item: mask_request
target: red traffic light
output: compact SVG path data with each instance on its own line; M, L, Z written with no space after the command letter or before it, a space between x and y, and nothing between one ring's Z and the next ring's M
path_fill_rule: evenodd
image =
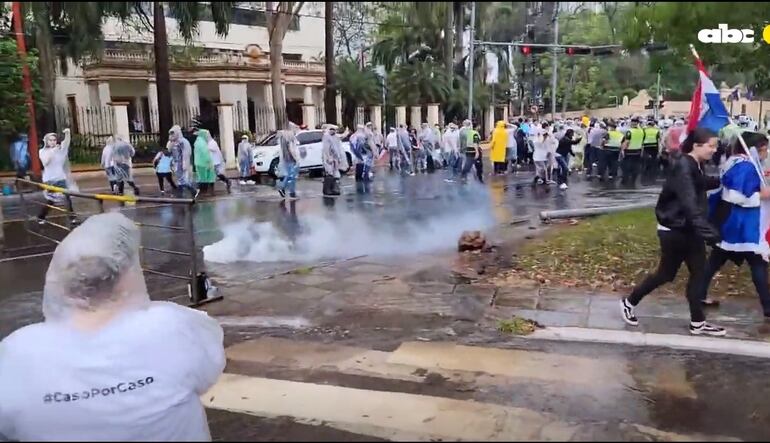
M531 54L531 47L527 46L521 46L520 48L522 54L527 55Z
M589 47L567 47L565 53L566 51L566 54L571 56L576 55L590 55L591 53L591 48Z
M575 51L574 48L570 47L568 49L567 47L566 53L569 55L574 55Z

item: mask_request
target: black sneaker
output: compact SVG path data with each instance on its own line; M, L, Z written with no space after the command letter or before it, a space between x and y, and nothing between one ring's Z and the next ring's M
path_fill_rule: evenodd
M702 322L697 324L691 322L689 328L690 333L693 335L726 336L726 331L724 328L709 324L710 323Z
M278 193L279 193L282 198L285 198L285 191L283 189L279 188L277 188Z
M633 326L637 326L639 323L637 318L634 313L634 306L632 305L624 297L620 302L623 319L626 323Z

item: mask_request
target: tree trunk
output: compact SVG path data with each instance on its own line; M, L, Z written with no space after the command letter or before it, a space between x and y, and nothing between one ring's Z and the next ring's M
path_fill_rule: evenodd
M339 124L336 120L336 95L334 69L334 63L335 59L334 54L333 17L334 2L325 2L325 68L326 72L325 89L325 94L324 99L325 103L326 123Z
M271 70L270 68L272 96L276 129L280 130L287 128L286 107L286 103L283 91L281 74L283 61L282 55L283 37L283 32L276 28L271 36L269 44L270 48L270 52Z
M444 34L444 59L446 71L450 79L453 78L453 34L454 6L453 4L445 3L445 11L446 13L443 36Z
M463 58L463 42L464 20L464 2L453 2L454 15L453 13L455 31L454 32L455 36L454 47L454 60L455 66L461 65Z
M168 44L163 3L156 0L154 3L154 47L158 111L159 137L161 146L165 146L168 139L168 133L173 124L170 76L168 50Z
M37 48L39 52L39 67L41 78L40 86L42 95L44 102L40 104L38 116L38 128L43 133L56 132L56 126L54 111L55 107L55 69L57 61L52 44L52 38L50 26L50 13L46 3L39 5L44 8L44 11L36 11L35 17L36 21L36 36ZM70 121L74 121L74 116L70 116Z

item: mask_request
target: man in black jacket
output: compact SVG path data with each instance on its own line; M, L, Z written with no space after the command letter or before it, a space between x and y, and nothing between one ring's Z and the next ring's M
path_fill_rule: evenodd
M708 205L706 191L719 187L719 179L706 176L703 171L702 164L708 161L716 150L717 134L705 128L696 128L681 145L682 154L672 158L671 166L667 172L667 178L660 195L655 210L658 223L658 234L661 247L661 255L658 269L635 287L628 298L620 300L624 322L634 326L639 324L633 310L645 296L665 283L673 281L683 261L686 265L689 272L686 294L689 304L691 319L689 330L694 335L724 336L726 332L723 328L706 323L698 292L698 288L705 269L705 243L714 244L719 243L719 232L707 221Z

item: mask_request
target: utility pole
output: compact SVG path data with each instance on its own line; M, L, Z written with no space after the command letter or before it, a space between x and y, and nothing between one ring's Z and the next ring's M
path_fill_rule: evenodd
M553 60L551 98L551 113L552 119L555 119L556 111L556 92L558 80L558 67L557 46L559 43L559 30L558 19L559 3L557 2L554 7L553 19L554 37Z
M334 69L334 51L333 24L334 2L325 2L325 73L326 71L324 103L326 123L339 124L342 122L337 122L336 97ZM385 104L383 100L383 116L385 113Z
M473 117L473 97L474 67L474 43L475 33L474 35L475 26L476 2L471 2L471 10L470 33L469 58L469 87L468 110L468 119L472 121Z
M41 176L41 166L38 151L39 147L37 135L36 118L30 71L27 62L27 57L25 40L22 23L22 10L20 2L16 1L12 3L13 23L14 31L16 38L17 46L17 50L22 67L22 84L26 97L29 124L28 137L29 142L28 147L30 155L33 178L38 180Z
M657 120L659 117L659 111L660 101L662 96L661 92L660 87L661 76L660 69L658 69L657 74L657 82L656 89L657 97L655 103L654 110L654 118Z

